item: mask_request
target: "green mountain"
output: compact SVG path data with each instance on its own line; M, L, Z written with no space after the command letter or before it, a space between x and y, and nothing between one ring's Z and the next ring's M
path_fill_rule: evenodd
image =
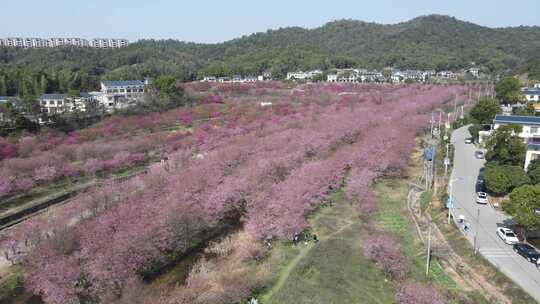
M201 44L167 40L144 40L131 44L128 48L116 50L102 50L70 48L25 50L17 49L0 49L0 95L2 95L2 81L6 88L4 93L36 94L42 91L63 91L70 88L83 90L95 88L100 78L139 78L164 74L171 74L184 80L195 79L202 74L226 75L235 74L255 74L268 69L280 78L289 70L301 69L357 66L376 68L390 66L401 68L457 69L470 66L472 62L485 67L489 72L505 72L523 69L526 62L534 61L540 47L540 27L488 28L442 15L428 15L398 24L387 25L351 20L334 21L316 29L305 29L297 27L283 28L250 35L218 44Z

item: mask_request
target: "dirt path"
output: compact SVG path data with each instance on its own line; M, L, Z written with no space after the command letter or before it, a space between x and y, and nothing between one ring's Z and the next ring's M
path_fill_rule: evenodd
M316 245L312 243L308 243L308 245L299 245L304 246L301 250L299 254L286 266L284 270L281 274L278 280L273 286L267 294L261 298L262 303L268 303L274 294L280 290L288 279L291 273L302 259L306 257L309 251Z
M317 244L311 241L306 243L300 243L301 249L299 253L287 266L285 266L277 281L270 290L269 292L264 295L261 299L263 303L268 303L272 296L278 292L282 288L292 272L295 269L302 259L304 259L309 253ZM345 225L328 235L319 238L321 242L331 239L348 228L355 224L353 221L348 220ZM319 232L313 227L313 232L319 236ZM314 222L320 217L319 215L314 218Z

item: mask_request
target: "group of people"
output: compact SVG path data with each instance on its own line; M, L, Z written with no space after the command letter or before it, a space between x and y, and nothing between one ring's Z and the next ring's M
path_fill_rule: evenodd
M312 242L317 243L319 240L316 234L302 233L295 233L293 237L293 245L296 246L302 241L304 241L306 245L309 241L314 241ZM249 304L259 304L259 300L255 297L253 297L249 300ZM272 245L270 237L264 241L264 242L269 249L271 249Z
M466 221L465 216L463 215L459 215L458 217L458 221L462 228L465 233L469 231L470 227L470 223Z
M301 233L303 234L297 233L293 235L293 245L296 246L297 246L303 239L306 245L311 239L314 243L316 243L319 241L317 235L315 234L307 234Z

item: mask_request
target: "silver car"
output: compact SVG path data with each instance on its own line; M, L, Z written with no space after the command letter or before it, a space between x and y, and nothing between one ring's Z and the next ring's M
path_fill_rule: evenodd
M485 157L485 153L482 151L476 151L475 153L475 157L478 159L484 159Z

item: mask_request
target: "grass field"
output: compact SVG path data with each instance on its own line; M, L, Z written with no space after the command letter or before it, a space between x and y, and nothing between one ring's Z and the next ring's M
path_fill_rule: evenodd
M370 261L364 257L362 248L363 242L367 237L368 223L360 218L342 192L337 192L331 196L331 205L320 209L310 220L312 231L321 239L317 244L311 242L294 247L288 243L281 243L271 251L270 258L279 263L275 268L275 277L270 288L263 293L260 298L262 304L335 303L395 303L396 284L385 277L384 273ZM463 303L459 299L467 298L474 303L487 303L482 296L474 292L463 292L455 281L445 271L436 259L431 261L429 278L425 278L425 260L424 247L417 239L406 210L406 202L408 187L404 180L390 179L379 182L375 187L378 199L379 212L374 215L374 223L377 229L390 233L396 238L407 257L410 268L407 278L418 281L431 281L446 291L450 298L450 303Z
M345 198L343 192L337 192L332 197L331 201L334 206L321 208L310 221L312 225L312 232L316 234L320 240L317 244L311 242L297 246L293 252L287 251L295 256L290 259L280 259L283 263L279 269L277 279L273 286L261 298L262 303L273 303L277 304L296 303L328 304L337 303L394 303L395 286L385 278L384 274L371 262L362 255L362 241L365 237L365 224L357 217L353 207ZM283 245L272 250L272 255L283 255L279 251L288 246Z

